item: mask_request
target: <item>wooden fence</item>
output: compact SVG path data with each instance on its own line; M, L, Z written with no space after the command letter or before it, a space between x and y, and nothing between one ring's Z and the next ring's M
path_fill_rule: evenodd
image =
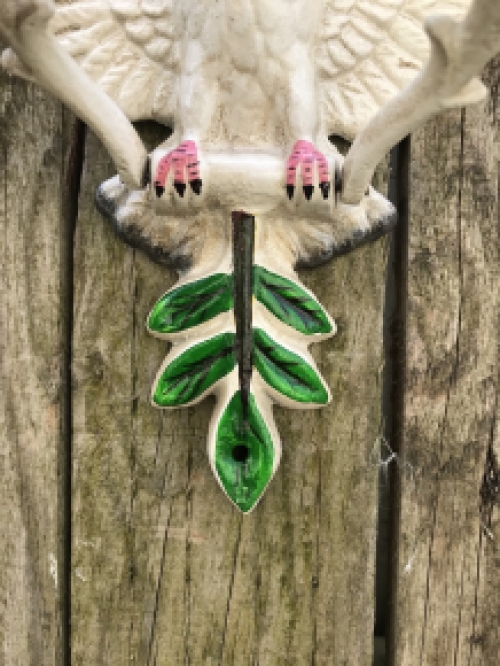
M500 656L500 437L498 420L500 309L499 256L500 140L499 61L484 74L492 96L487 105L441 116L401 145L393 178L402 218L395 234L301 277L337 320L338 335L314 349L315 358L335 397L329 408L307 413L276 410L284 451L280 469L256 512L242 518L222 494L209 469L204 446L211 404L164 414L149 407L149 389L167 346L146 333L147 311L176 278L118 240L92 204L96 186L115 172L103 148L58 103L31 85L0 75L0 218L1 222L0 411L0 666L369 666L373 663L374 626L387 656L374 662L398 666L497 666ZM387 507L378 512L378 495L388 496Z

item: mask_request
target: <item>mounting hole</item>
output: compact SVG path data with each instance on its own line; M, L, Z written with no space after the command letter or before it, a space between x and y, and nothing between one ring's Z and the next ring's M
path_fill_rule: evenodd
M248 459L250 454L249 446L239 444L233 447L232 451L232 455L235 462L241 463L245 463Z

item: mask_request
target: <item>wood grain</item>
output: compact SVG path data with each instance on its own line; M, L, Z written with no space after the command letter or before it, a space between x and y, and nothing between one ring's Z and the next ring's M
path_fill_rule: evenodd
M0 274L1 313L0 318L0 476L1 482L0 525L0 662L3 666L54 666L61 663L67 633L63 624L65 619L62 605L65 537L63 483L66 438L65 401L68 388L65 383L64 364L67 352L64 323L67 291L68 213L62 194L67 191L71 119L63 114L62 107L38 89L0 73L0 252L1 259Z
M213 403L163 414L149 406L150 385L168 347L147 335L144 323L152 304L174 281L174 276L118 241L93 208L94 188L114 170L94 138L88 142L75 254L74 368L73 666L86 664L114 666L132 663L148 666L219 664L229 666L328 665L335 663L369 666L372 656L378 438L381 431L382 326L386 246L384 242L363 249L335 263L301 276L337 320L339 335L313 350L320 369L332 388L334 399L330 407L314 412L276 410L284 451L281 467L261 503L252 514L243 518L228 502L211 474L206 455L206 432Z
M144 323L152 304L175 280L175 276L119 242L93 206L94 188L115 170L94 137L88 139L75 246L74 312L70 314L68 176L72 172L73 121L59 105L31 86L0 77L0 181L1 255L0 379L2 392L0 415L2 501L0 505L0 666L59 665L68 646L68 581L64 575L64 558L68 556L64 473L70 441L66 402L70 396L68 321L72 319L73 393L72 664L166 666L181 664L239 666L370 665L372 657L374 569L378 459L382 420L382 322L387 245L383 241L301 276L338 322L338 335L314 348L314 356L335 397L329 408L307 413L276 409L284 450L281 467L256 512L244 518L233 509L212 477L204 448L212 403L164 414L149 406L149 390L167 347L147 334ZM396 666L497 666L500 641L500 619L498 363L500 297L498 260L500 151L497 60L485 74L493 96L487 107L444 115L413 137L411 228L405 454L398 462L402 483L400 539L395 561L397 638L393 656Z
M410 244L405 454L399 462L402 485L399 550L395 563L397 569L396 642L393 663L399 666L496 666L500 644L499 469L500 441L498 427L500 285L499 280L499 183L500 141L498 107L498 78L500 70L499 60L490 66L485 76L493 97L487 106L442 115L412 137Z

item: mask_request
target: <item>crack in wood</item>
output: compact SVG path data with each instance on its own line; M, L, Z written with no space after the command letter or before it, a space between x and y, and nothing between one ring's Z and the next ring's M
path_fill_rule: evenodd
M73 461L72 452L73 442L72 381L74 285L74 242L79 206L79 198L85 158L86 126L82 121L74 119L67 166L62 181L63 218L66 224L66 231L61 234L61 322L63 346L62 350L61 403L61 433L59 459L60 477L59 492L62 509L61 542L59 557L59 580L61 607L61 666L71 666L71 611L72 529L72 471ZM63 120L66 112L62 110Z
M437 517L437 510L439 495L438 496L433 504L433 511L431 533L429 543L427 565L424 608L424 613L422 625L422 632L420 650L420 657L419 662L420 666L423 666L423 660L427 625L430 597L430 579L432 567L432 553L434 542ZM440 483L436 477L435 484Z
M498 406L498 398L496 399L490 432L490 438L486 454L485 467L480 492L480 513L482 522L487 528L491 528L492 520L493 510L496 505L500 505L500 466L494 448L494 442L496 427L496 414Z
M458 666L458 658L460 643L460 634L462 618L462 604L464 588L465 551L462 556L461 567L460 585L459 606L457 626L456 633L454 653L453 662L453 666Z
M186 564L184 601L186 617L185 627L186 631L185 636L185 666L189 666L190 662L189 647L189 643L191 624L191 566L190 562L191 546L190 538L186 538L185 547L185 560ZM192 447L190 441L188 445L187 468L186 512L185 514L186 528L186 535L189 536L191 529L192 505Z
M386 377L387 393L386 409L387 437L391 444L391 449L400 461L405 461L405 407L407 372L407 304L408 282L409 245L410 179L411 139L408 135L391 154L391 160L395 173L393 184L393 201L398 212L398 223L394 232L391 251L394 258L393 280L394 298L393 320L389 330L390 340L388 352L388 372ZM389 471L389 554L387 560L389 589L387 602L386 643L387 665L398 666L397 661L398 620L397 616L399 573L399 566L392 566L399 561L402 481L399 466L394 464Z
M172 503L171 503L168 517L164 532L162 548L162 553L159 573L155 593L155 604L153 613L153 617L148 648L147 660L146 662L147 666L153 666L156 661L156 653L153 664L151 661L155 637L156 626L158 614L160 595L164 571L166 552L166 548L168 537L168 533L172 516Z
M474 643L473 639L476 635L476 631L478 610L479 594L479 589L481 574L481 556L483 544L483 531L481 525L479 528L478 542L476 558L476 579L474 587L474 607L472 621L472 628L471 639L469 639L469 653L468 666L471 665Z
M242 537L243 516L239 516L239 522L238 533L233 559L233 563L230 582L229 581L228 597L224 623L219 661L219 666L222 666L225 648L229 616L232 597L237 566L239 553Z
M314 617L313 626L312 647L311 662L312 666L317 666L318 651L317 620L317 594L320 583L320 565L319 561L321 528L322 486L322 462L321 449L318 442L316 447L318 459L318 481L316 499L317 513L316 532L315 537L316 553L315 574L311 582L313 589L313 599Z

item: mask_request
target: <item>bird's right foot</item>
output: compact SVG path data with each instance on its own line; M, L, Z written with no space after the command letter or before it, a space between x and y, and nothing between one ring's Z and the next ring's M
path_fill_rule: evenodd
M171 168L174 172L174 187L179 196L182 198L186 190L186 177L192 190L195 194L200 195L202 190L202 181L200 177L199 170L198 153L196 143L191 140L186 140L173 150L164 156L159 162L156 171L154 182L155 190L157 197L161 197L165 190L165 184Z
M299 168L303 186L303 192L306 199L310 200L314 191L314 167L317 163L319 181L319 185L323 198L327 199L329 195L330 186L328 170L328 162L325 156L319 151L315 147L311 142L304 140L300 140L295 143L286 164L286 189L288 198L292 199L294 195L297 176L297 171Z

